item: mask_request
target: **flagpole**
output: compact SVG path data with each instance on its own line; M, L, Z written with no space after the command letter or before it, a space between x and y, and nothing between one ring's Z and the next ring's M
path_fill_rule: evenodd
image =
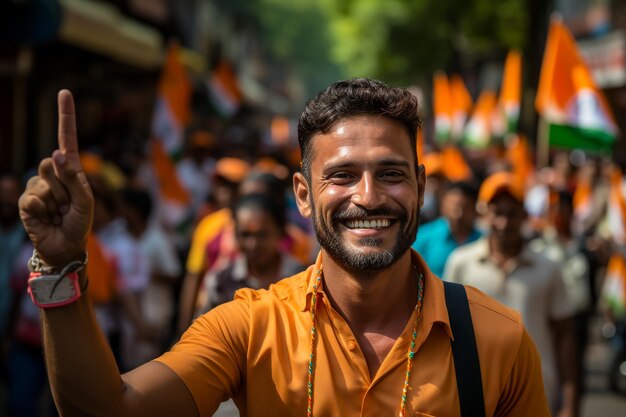
M540 116L538 125L537 138L537 159L538 169L543 168L548 166L549 162L549 126L548 122L544 118Z

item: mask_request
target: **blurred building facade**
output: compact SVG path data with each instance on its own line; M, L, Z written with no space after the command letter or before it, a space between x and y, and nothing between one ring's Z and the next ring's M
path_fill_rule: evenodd
M207 103L209 93L205 91L214 70L226 62L241 92L241 100L237 108L256 108L269 114L287 113L303 101L298 84L283 65L274 64L262 46L254 17L223 8L220 0L25 0L4 2L0 9L0 113L0 165L5 170L24 172L56 147L56 92L64 87L73 91L78 104L78 129L82 149L97 147L107 158L115 158L115 154L121 147L142 147L148 138L160 71L169 42L176 41L183 47L183 60L202 94L196 94L194 105L201 118L204 111L207 120L223 120L235 116L234 112L222 114Z

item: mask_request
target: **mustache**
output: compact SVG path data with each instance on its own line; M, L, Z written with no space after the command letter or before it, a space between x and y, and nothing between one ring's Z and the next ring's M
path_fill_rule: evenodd
M397 210L387 207L382 207L370 210L359 207L351 207L344 210L336 212L332 215L332 220L336 222L345 220L372 217L392 217L402 219L406 217L405 213L403 211Z

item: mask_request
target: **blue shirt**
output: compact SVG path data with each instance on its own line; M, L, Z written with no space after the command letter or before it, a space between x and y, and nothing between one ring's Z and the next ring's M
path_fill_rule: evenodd
M433 273L439 277L443 275L446 262L451 252L460 246L475 241L481 237L481 233L475 228L473 228L468 238L463 243L458 243L452 234L447 220L440 216L439 218L423 225L420 228L415 241L412 246L424 259Z

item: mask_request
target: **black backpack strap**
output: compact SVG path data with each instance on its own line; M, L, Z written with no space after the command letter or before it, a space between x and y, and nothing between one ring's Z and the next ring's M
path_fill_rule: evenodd
M485 412L481 372L474 331L465 288L463 285L444 281L444 286L447 308L452 332L454 339L451 344L455 367L460 407L462 417L485 417Z

